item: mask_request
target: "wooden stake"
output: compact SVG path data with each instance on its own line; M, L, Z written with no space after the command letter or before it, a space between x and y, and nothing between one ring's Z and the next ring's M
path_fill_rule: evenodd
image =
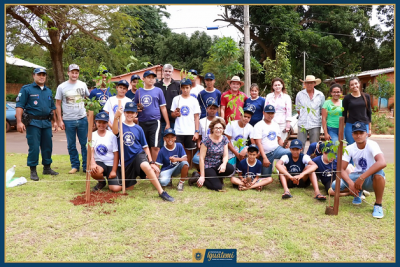
M339 206L340 186L340 182L342 178L342 173L341 175L342 167L342 161L343 149L344 129L344 117L340 117L339 124L339 134L338 139L339 137L340 142L338 150L337 163L336 183L335 187L334 206L334 215L338 215Z
M122 118L122 114L119 120L119 127L120 145L120 155L121 168L122 182L122 186L123 194L125 194L125 173L124 154L124 150L123 135ZM118 109L120 109L121 105L121 100L118 100Z
M91 173L87 170L89 169L91 165L92 144L92 140L93 120L93 111L89 111L88 114L88 132L87 136L88 142L87 151L86 170L86 202L89 202L90 200L90 179Z

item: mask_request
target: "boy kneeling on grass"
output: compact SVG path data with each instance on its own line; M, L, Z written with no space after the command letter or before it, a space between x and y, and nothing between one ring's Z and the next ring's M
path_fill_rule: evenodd
M247 152L248 157L242 160L236 164L238 176L238 178L234 177L231 177L231 182L235 188L238 188L241 192L242 190L255 189L261 191L262 187L269 184L273 181L272 177L260 178L262 170L262 165L261 161L256 158L259 156L259 150L256 144L252 144L247 148L248 154ZM251 182L246 179L249 177L251 178Z
M137 105L132 102L127 102L124 110L125 120L122 124L122 134L119 133L118 121L122 115L122 106L116 111L112 129L118 140L118 145L120 145L119 138L123 138L124 148L125 177L126 187L128 190L132 189L137 182L135 177L139 176L143 179L148 178L158 192L160 197L164 200L173 202L175 198L169 196L167 192L163 190L156 176L160 171L159 167L155 163L152 159L144 133L142 128L133 122L137 115ZM118 191L122 190L122 181L119 181ZM121 153L121 148L118 149Z
M305 188L312 184L314 189L315 199L320 200L326 200L326 197L321 194L319 190L318 183L315 175L309 175L316 170L318 166L311 160L310 156L301 153L302 149L302 142L297 139L293 139L290 144L290 153L286 155L283 155L276 165L276 168L279 172L280 182L282 185L284 190L284 194L282 195L282 199L291 198L292 196L290 193L289 188L297 187L300 188Z
M362 202L361 195L362 197L363 190L374 191L375 193L376 200L372 214L374 218L383 218L384 216L382 206L382 201L385 184L385 174L383 170L386 166L386 162L383 154L378 144L374 141L368 139L367 124L357 121L352 126L352 136L356 142L346 147L348 153L343 153L342 160L342 179L340 182L340 188L341 196L346 195L353 195L355 196L352 203L359 206ZM355 169L353 173L347 174L346 169L351 159L355 164ZM331 190L335 191L336 181L333 181Z
M174 129L170 128L164 131L164 139L165 145L161 149L156 160L156 164L162 166L160 175L159 176L159 181L162 186L166 186L171 182L172 176L176 176L181 174L181 179L177 187L177 191L183 191L184 182L187 178L189 167L189 163L185 160L187 160L187 156L184 148L181 143L176 143L176 135Z

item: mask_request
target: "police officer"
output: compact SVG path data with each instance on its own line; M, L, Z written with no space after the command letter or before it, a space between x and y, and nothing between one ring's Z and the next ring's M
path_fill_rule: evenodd
M56 112L52 110L56 109L52 95L51 89L45 86L45 83L47 75L46 70L42 68L36 68L33 72L34 83L22 87L16 101L16 108L17 130L22 134L26 129L26 136L29 148L27 164L30 168L30 176L31 180L38 181L39 179L36 169L39 158L39 147L41 151L43 168L43 174L57 175L59 174L50 168L52 161L51 157L52 153L52 125L51 120L53 120L53 125L57 133L58 127L56 120Z

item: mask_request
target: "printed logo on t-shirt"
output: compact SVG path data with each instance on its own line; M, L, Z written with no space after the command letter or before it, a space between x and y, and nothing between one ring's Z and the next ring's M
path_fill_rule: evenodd
M175 166L179 164L179 162L171 162L170 160L170 165L173 166ZM170 157L178 158L178 155L174 155Z
M270 131L267 136L268 139L270 140L274 140L276 137L276 132L272 131Z
M134 144L135 138L135 137L132 132L126 132L123 137L123 141L126 146L132 146Z
M182 106L180 110L181 114L181 115L186 116L188 116L190 113L190 108L187 106Z
M142 103L144 107L147 107L151 105L152 101L152 97L149 95L145 95L141 97L141 105Z
M361 157L358 161L358 165L361 167L363 172L366 171L367 167L367 160L365 158Z
M332 177L333 170L331 169L326 169L322 174L322 176L328 178Z
M118 105L114 105L112 111L113 109L114 114L115 114L118 108Z
M291 173L300 174L301 172L300 167L297 165L291 165L289 168L289 172Z
M235 141L239 141L238 140L243 138L243 135L237 135L234 139Z
M101 106L104 106L108 99L108 96L104 95L103 95L99 97L99 102Z
M189 95L197 99L197 96L193 93L192 93Z
M255 178L257 176L252 172L247 172L244 178L249 177L251 177L252 182Z
M217 102L215 98L211 97L209 97L206 101L206 106L208 106L208 104L215 102Z
M108 150L106 146L102 144L98 145L96 148L96 152L100 155L105 156L107 154Z
M253 104L247 103L247 108L250 109L251 112L255 113L256 109L256 108Z

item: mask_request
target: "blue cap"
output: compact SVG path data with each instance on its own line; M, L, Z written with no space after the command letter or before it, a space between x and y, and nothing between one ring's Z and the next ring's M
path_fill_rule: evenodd
M103 111L101 113L100 111L97 115L96 113L95 120L98 121L103 121L108 122L109 120L109 114L107 112Z
M215 77L213 73L209 72L205 74L204 79L207 80L208 79L215 80Z
M367 132L367 128L365 123L359 121L355 122L352 126L352 132L357 131L362 131Z
M259 149L257 145L255 144L250 144L248 147L248 152L255 152L252 150L257 150L258 153L259 151Z
M266 105L264 109L264 112L271 113L275 113L275 109L273 105Z
M184 78L183 78L180 83L182 85L192 85L192 84L191 80Z
M213 105L217 107L219 107L218 103L214 100L209 101L207 103L207 107L209 107Z
M137 107L136 103L132 102L128 102L125 105L125 110L124 108L125 113L126 111L137 112Z
M98 72L97 74L99 75L108 73L109 72L106 68L106 70L101 71L103 72L99 71Z
M168 128L168 129L164 131L164 133L163 137L164 137L169 134L171 134L176 135L174 129L172 128Z
M131 77L131 81L133 81L135 79L139 79L140 81L140 76L136 74L133 74Z
M319 147L319 151L321 152L330 153L328 152L333 152L333 150L329 148L333 145L330 141L329 143L325 144L326 143L322 143ZM325 148L326 146L326 150L322 150Z
M36 68L33 70L33 74L42 73L46 73L47 74L46 70L43 68Z
M292 140L290 144L290 148L297 148L302 149L302 143L299 139L296 139Z
M120 80L117 84L117 86L122 85L126 87L127 88L129 88L129 83L125 80Z
M251 106L247 106L243 108L243 112L247 112L252 114L253 116L254 112L253 108L249 107Z
M197 71L195 69L191 69L187 72L197 75L198 75Z
M143 78L144 78L150 75L154 75L154 77L158 77L157 76L153 71L149 70L145 72L144 71Z

